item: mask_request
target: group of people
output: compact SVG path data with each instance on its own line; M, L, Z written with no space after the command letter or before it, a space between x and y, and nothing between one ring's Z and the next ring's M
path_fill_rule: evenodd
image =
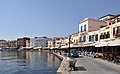
M85 51L80 51L80 55L87 56L94 58L98 57L99 54L96 52L95 52L89 51L91 52Z
M105 60L112 61L112 62L117 64L120 63L120 56L119 56L116 54L104 53L103 56L104 61Z
M85 51L80 51L80 55L87 56L94 58L101 58L105 60L110 61L117 64L120 63L120 56L117 55L119 54L115 54L105 53L101 53L90 51L91 52Z

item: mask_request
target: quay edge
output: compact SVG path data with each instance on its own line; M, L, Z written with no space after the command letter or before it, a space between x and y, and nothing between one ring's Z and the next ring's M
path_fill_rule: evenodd
M68 57L66 57L59 54L53 52L53 54L59 58L61 61L62 59L62 61L59 68L58 67L57 74L69 74L69 60L67 60L68 58L71 59Z

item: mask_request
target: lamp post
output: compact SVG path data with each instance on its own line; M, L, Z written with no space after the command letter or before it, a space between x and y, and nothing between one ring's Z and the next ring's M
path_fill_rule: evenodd
M70 46L71 34L69 37L69 43L68 52L69 52L68 56L70 57Z

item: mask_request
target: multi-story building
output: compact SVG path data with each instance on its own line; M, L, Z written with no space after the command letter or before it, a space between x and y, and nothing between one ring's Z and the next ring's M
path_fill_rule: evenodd
M17 46L18 48L25 47L30 47L30 38L26 37L22 38L18 38L17 41Z
M48 48L50 48L54 47L54 46L52 38L49 38L48 41Z
M107 26L102 27L99 29L100 33L99 31L100 35L100 40L107 40L116 39L114 38L119 37L119 33L120 19L120 14L116 15L110 15L112 16L108 15L110 16L107 15L101 18L102 19L104 20L105 17L106 18L108 19L105 19L106 23L107 21Z
M35 37L33 41L34 47L47 47L48 45L48 38L46 37Z
M53 37L55 38L50 38L48 41L48 47L51 48L60 48L63 44L64 46L63 42L64 38L62 37Z
M99 30L95 31L88 32L88 43L94 43L99 41L100 37L99 38L100 34L99 36Z
M17 41L15 40L10 40L12 41L7 41L7 47L10 48L17 48Z
M32 47L36 46L34 44L35 41L34 38L30 38L30 47L34 48Z
M60 38L56 38L55 41L55 48L60 48L61 46L62 40L64 40L64 38L62 37L58 37Z
M0 40L0 48L6 48L7 46L7 41L5 40Z
M120 14L117 15L107 20L109 25L111 29L111 33L110 31L111 35L111 39L114 39L120 37Z
M79 41L79 32L71 34L71 42L73 45L77 45Z
M107 23L104 21L103 21L96 19L87 18L85 19L84 20L80 22L79 27L79 44L82 44L80 43L84 44L88 44L89 40L88 38L89 38L88 32L95 31L99 30L101 28L99 27L107 26Z
M120 14L116 15L113 15L109 14L107 15L106 15L98 19L95 19L87 18L80 22L79 27L79 33L74 33L70 35L69 36L62 39L58 38L59 37L50 38L48 41L48 47L51 48L68 48L69 46L69 42L71 47L75 47L77 48L82 47L82 49L95 50L99 51L99 49L103 52L109 49L110 52L112 47L112 52L113 50L114 52L113 48L116 49L115 51L118 51L120 44ZM70 36L71 38L71 39L69 38Z
M115 16L116 15L108 14L107 15L100 17L99 20L105 21Z
M69 37L63 37L65 38L61 40L61 47L69 46L68 45L69 41Z
M100 29L100 35L101 33L100 38L101 36L100 40L108 42L106 46L108 45L109 46L115 46L116 44L116 46L120 45L120 41L119 43L120 39L119 40L120 36L120 14L114 16L113 17L106 20L106 21L108 25L107 26ZM116 43L115 44L115 42L116 42ZM105 45L105 44L104 43L104 45Z

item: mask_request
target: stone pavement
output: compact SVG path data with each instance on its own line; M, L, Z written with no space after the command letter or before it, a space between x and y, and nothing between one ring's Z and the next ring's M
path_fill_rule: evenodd
M91 58L89 57L84 57L82 58L76 58L77 61L76 66L77 67L83 67L87 70L85 71L70 71L69 74L120 74L120 65L117 65L115 64L104 60Z

